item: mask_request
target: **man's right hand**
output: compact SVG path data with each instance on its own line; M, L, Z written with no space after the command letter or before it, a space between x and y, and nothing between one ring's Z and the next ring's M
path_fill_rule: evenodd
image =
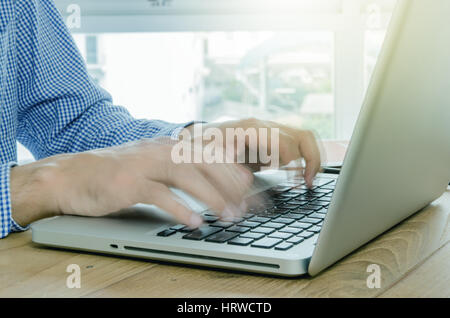
M191 164L187 163L175 164L171 158L172 146L148 140L143 140L119 146L80 153L59 155L21 166L14 167L11 171L11 195L13 219L23 227L43 217L65 214L88 216L103 216L138 203L153 204L170 213L180 222L195 228L202 224L202 218L194 212L176 195L168 187L174 187L182 190L203 202L223 218L232 218L245 212L243 200L251 185L253 176L246 168L237 164Z

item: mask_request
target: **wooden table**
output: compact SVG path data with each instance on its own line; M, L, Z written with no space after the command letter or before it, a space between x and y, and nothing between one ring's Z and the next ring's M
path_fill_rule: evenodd
M38 246L31 242L31 232L12 234L7 238L0 241L0 297L450 297L450 186L446 193L434 203L368 244L362 247L316 277L288 278L277 278L259 275L216 270L157 262L58 250ZM69 264L78 264L81 268L81 289L70 289L66 287L66 281L69 274L66 270ZM366 270L369 264L379 264L381 271L381 289L368 289L366 282L369 275Z

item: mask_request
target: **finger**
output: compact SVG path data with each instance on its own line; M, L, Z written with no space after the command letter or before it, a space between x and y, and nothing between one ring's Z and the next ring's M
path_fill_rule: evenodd
M241 165L236 163L233 163L235 158L230 157L231 153L227 153L223 147L216 147L214 154L214 156L219 156L220 160L218 161L212 160L195 166L205 175L203 176L212 184L223 197L227 203L226 210L219 214L223 215L227 218L231 218L237 216L242 216L246 211L245 203L243 205L243 197L248 191L253 181L253 175ZM226 158L225 163L222 163L224 155Z
M302 154L299 147L298 142L295 138L289 135L282 135L280 136L279 147L279 152L280 160L282 165L286 165L295 160L301 159L302 155Z
M232 214L243 214L242 208L246 208L242 205L244 197L248 192L253 181L253 175L246 169L237 164L203 164L200 168L207 178L214 186L214 187L220 191L228 202L227 206L237 209L236 213Z
M177 221L188 226L192 228L197 228L202 225L203 219L199 215L188 208L186 203L182 199L176 195L166 186L160 183L150 182L148 186L149 192L151 194L149 202L143 202L141 203L153 204L164 210L174 216Z
M229 214L230 211L226 210L227 207L227 203L224 197L213 184L212 185L195 164L181 164L174 167L173 179L169 181L173 186L182 190L203 202L211 209L220 215L225 214Z
M305 161L305 170L304 175L306 183L308 187L312 188L313 184L313 180L317 173L319 172L321 164L320 153L317 143L316 139L313 133L309 131L303 131L300 138L299 145L300 151Z

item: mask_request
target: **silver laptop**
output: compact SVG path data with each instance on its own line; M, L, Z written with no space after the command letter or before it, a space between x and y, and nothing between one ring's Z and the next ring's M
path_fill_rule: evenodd
M442 195L450 179L450 0L401 0L398 4L380 57L370 85L339 177L318 175L313 191L306 189L303 180L278 171L270 171L258 174L256 192L271 198L253 207L244 218L225 223L207 211L201 211L208 225L194 231L173 222L169 215L153 206L136 206L104 218L65 216L44 219L32 225L33 242L55 247L192 264L285 276L295 276L305 274L315 275L354 250L421 209Z

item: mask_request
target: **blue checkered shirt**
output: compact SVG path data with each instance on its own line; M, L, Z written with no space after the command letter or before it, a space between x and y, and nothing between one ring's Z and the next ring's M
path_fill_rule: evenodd
M172 124L156 120L136 120L124 108L113 105L111 97L107 92L96 85L88 75L85 64L62 18L51 0L1 0L0 5L0 188L0 239L12 232L25 230L12 219L9 183L10 170L17 160L17 140L26 146L38 160L56 154L78 152L120 144L138 139L172 135L188 124Z

